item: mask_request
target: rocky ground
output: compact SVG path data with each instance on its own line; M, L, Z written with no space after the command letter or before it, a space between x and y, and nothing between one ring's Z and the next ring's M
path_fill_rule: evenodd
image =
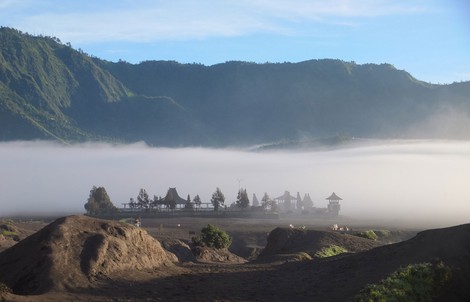
M430 262L440 259L454 269L454 277L439 299L443 301L463 301L470 297L470 225L421 232L415 237L415 230L393 230L388 239L375 241L343 233L330 231L331 221L324 220L308 221L189 218L143 219L141 229L125 222L99 220L81 216L70 216L51 223L3 221L0 225L11 229L7 234L18 234L18 238L0 237L0 248L5 249L0 255L0 280L14 290L14 294L3 293L3 297L8 301L344 301L358 293L365 284L377 282L401 266L413 263ZM195 249L191 246L190 237L196 235L208 222L228 231L233 238L233 243L229 250ZM337 256L321 259L314 256L317 251L332 244L344 247L348 252ZM358 222L350 227L357 230L369 227ZM390 244L391 239L402 242Z

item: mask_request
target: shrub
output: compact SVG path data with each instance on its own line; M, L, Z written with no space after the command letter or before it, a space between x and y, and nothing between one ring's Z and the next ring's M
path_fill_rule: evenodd
M18 236L18 233L14 231L4 230L1 233L2 235L7 236Z
M374 233L380 238L386 238L391 236L391 231L389 230L374 230Z
M324 258L333 256L341 254L346 252L348 251L344 248L340 246L334 245L330 245L330 246L322 248L320 251L316 252L314 256L318 258Z
M201 239L201 236L195 236L191 238L192 242L195 246L203 246L204 244Z
M424 263L409 265L399 269L378 284L368 284L358 295L354 297L352 301L358 302L369 301L432 301L440 288L451 279L451 269L443 264L441 261L436 264Z
M206 227L202 228L200 237L193 237L192 240L195 245L204 245L209 247L213 247L219 249L224 248L228 248L232 242L232 238L224 231L213 225L209 224Z
M376 234L373 230L366 230L368 231L358 232L353 235L360 237L361 237L372 240L377 240L378 236Z

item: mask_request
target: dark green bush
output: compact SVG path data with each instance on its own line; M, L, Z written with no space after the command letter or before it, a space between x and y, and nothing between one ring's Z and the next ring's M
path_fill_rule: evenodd
M13 231L4 230L0 232L2 235L7 236L18 236L18 233Z
M444 284L450 280L452 270L441 262L436 263L438 264L424 263L409 265L399 269L378 284L368 284L358 295L354 297L352 301L356 302L375 301L433 301L437 292Z
M389 230L374 230L374 232L378 237L378 238L382 239L380 238L387 238L391 236L392 232Z
M191 238L192 242L195 246L202 246L204 245L201 239L201 236L195 236Z
M192 240L195 245L202 245L210 247L218 248L219 249L223 248L227 248L232 244L232 239L226 232L219 228L213 225L209 224L205 227L201 229L201 235L197 237L193 237Z
M368 231L359 232L352 234L356 236L361 237L372 240L377 240L378 236L376 234L373 230L366 230Z
M314 256L318 258L323 258L335 256L344 253L348 251L344 248L340 246L334 245L330 245L330 246L322 248L320 251L316 252Z

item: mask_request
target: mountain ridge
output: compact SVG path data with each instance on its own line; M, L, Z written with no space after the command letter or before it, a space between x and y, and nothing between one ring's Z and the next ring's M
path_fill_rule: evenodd
M75 49L56 38L32 36L14 29L2 27L0 33L0 140L37 139L51 139L66 142L93 140L132 142L141 140L155 146L215 146L250 145L288 140L342 136L385 138L447 138L470 139L470 123L467 119L470 115L470 82L436 85L417 80L406 71L396 69L392 64L359 64L333 59L312 60L295 63L257 63L234 61L208 66L200 64L183 64L173 61L145 61L138 64L105 61ZM444 115L445 125L433 125L433 117ZM426 124L432 124L431 130L425 128Z

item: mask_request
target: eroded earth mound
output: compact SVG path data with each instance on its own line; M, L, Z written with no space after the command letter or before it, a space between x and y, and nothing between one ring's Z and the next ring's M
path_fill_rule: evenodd
M322 249L334 245L339 246L345 249L349 252L356 252L365 251L380 245L380 244L372 240L367 239L347 234L331 231L310 230L295 228L276 228L268 234L268 241L266 246L258 257L259 260L272 260L279 259L280 255L293 256L298 253L306 253L313 257L318 252Z
M91 218L84 216L69 216L57 220L30 236L0 254L0 280L12 289L15 293L24 294L40 294L52 289L67 289L85 287L97 277L105 277L114 272L132 269L138 270L157 267L163 265L170 265L177 260L176 256L164 250L159 242L142 229L129 224Z
M209 247L198 247L193 248L193 252L196 256L196 261L204 263L237 263L239 264L248 262L247 260L230 252L227 248L218 249Z
M460 226L422 231L413 238L399 243L387 245L337 258L328 258L318 261L290 263L284 266L282 270L285 278L293 278L292 283L296 284L298 292L309 292L309 301L346 301L360 291L366 284L377 283L399 268L412 264L441 261L452 269L452 278L436 301L470 301L470 224L460 225ZM286 287L276 288L278 296L286 292ZM307 299L291 296L292 300L302 301Z
M190 246L186 243L179 239L174 239L168 238L161 241L163 247L168 251L172 253L177 257L180 262L185 262L196 261L196 259L192 251Z

